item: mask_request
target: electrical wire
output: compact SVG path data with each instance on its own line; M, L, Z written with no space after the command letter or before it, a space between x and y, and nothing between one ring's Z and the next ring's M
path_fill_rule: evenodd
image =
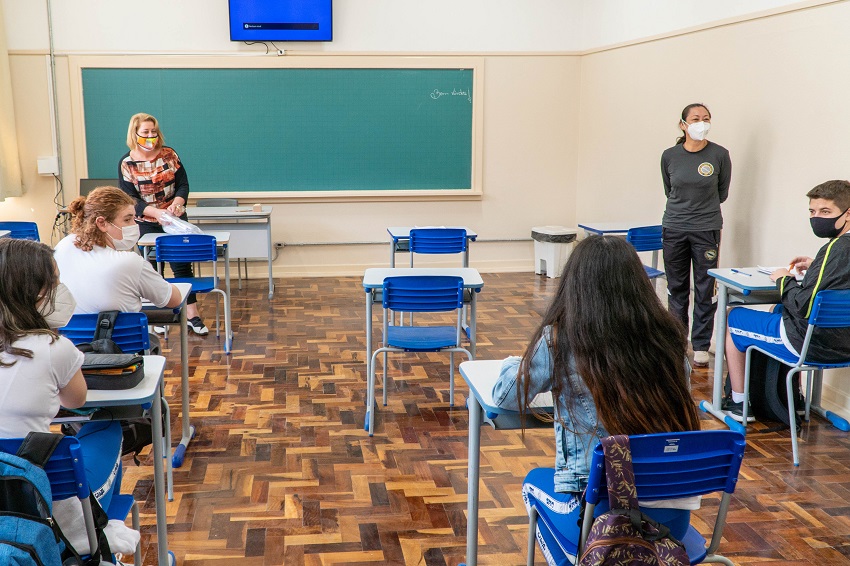
M263 44L266 50L265 54L269 54L269 47L267 43L263 41L244 41L243 43L250 46L250 45L259 44Z

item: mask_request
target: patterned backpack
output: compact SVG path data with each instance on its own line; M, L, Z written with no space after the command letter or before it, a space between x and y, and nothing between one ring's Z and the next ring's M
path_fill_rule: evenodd
M643 514L639 511L628 435L607 437L601 441L604 451L610 510L594 520L585 546L578 563L582 566L617 565L635 565L686 566L690 563L686 552L681 543L670 536L668 528Z

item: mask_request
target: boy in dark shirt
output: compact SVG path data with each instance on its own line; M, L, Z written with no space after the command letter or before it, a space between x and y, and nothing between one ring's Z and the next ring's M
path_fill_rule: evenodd
M754 345L783 357L798 357L802 348L815 295L818 291L828 289L850 289L850 235L846 235L850 228L850 181L833 180L818 185L807 193L812 230L818 237L829 238L829 242L820 249L814 259L803 256L795 257L790 263L789 269L778 269L770 275L781 295L781 305L771 313L744 308L734 308L729 312L726 342L726 357L733 394L724 401L723 410L736 421L743 422L744 376L747 346ZM806 359L825 363L850 360L850 328L818 328L813 332ZM790 270L806 274L799 283Z

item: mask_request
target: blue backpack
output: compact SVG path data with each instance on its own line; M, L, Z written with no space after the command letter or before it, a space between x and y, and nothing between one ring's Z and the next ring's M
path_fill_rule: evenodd
M14 566L63 566L62 554L65 547L63 541L64 537L52 518L52 499L49 481L43 468L63 436L47 433L30 433L22 443L16 455L0 452L0 564Z

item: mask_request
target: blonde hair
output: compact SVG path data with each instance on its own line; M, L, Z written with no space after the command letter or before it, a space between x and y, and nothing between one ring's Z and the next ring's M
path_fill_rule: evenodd
M116 218L123 208L134 205L135 201L123 191L115 187L105 186L96 188L87 196L81 196L73 200L67 207L73 216L72 232L77 235L75 246L85 251L91 251L95 245L107 247L107 235L97 227L96 221L99 216L110 222Z
M164 137L159 127L157 119L152 115L145 113L137 113L131 117L128 128L126 143L130 150L137 148L137 133L139 128L142 123L148 121L152 122L158 133L157 143L156 141L155 149L161 149L164 145Z

